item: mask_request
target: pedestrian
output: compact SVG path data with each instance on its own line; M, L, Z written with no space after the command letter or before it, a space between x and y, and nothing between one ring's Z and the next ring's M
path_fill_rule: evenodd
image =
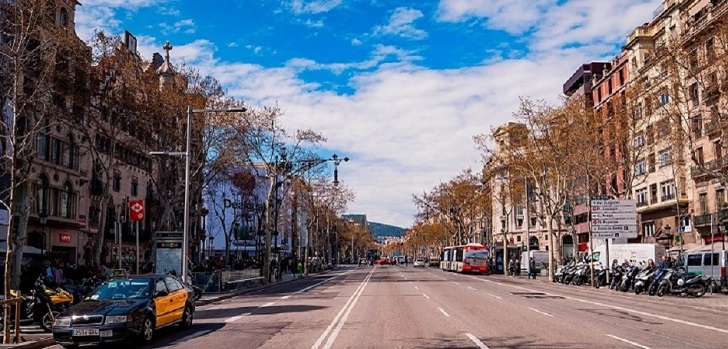
M515 263L514 259L510 259L508 265L508 271L510 276L515 276Z
M303 277L303 265L301 261L299 260L297 264L297 271L298 277Z
M529 264L529 272L528 276L529 280L532 276L535 281L536 278L536 271L537 273L535 259L532 257L530 257Z
M661 259L661 261L658 266L661 269L666 269L670 267L671 266L668 259L667 255L663 255Z
M515 270L516 276L520 276L521 266L520 259L516 258L515 259Z

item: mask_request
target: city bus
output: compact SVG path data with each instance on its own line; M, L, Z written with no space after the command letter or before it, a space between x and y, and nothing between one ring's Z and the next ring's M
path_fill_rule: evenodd
M474 243L470 243L465 245L453 246L445 247L442 252L440 266L442 270L464 273L489 273L488 261L490 257L489 248L481 244Z

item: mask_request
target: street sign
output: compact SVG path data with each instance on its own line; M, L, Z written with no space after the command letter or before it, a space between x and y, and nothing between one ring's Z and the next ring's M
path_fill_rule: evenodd
M601 219L635 219L636 215L631 213L613 212L593 212L591 216L592 220Z
M600 226L623 225L636 225L636 219L634 218L612 219L596 219L592 218L592 226Z
M634 225L608 225L606 226L598 225L596 226L592 226L591 228L592 232L628 232L632 231L636 232L638 226Z
M637 225L636 202L633 200L619 200L611 198L598 196L600 197L593 197L590 203L591 209L591 214L590 227L593 238L616 238L623 237L632 238L637 237Z
M129 200L129 213L130 221L144 221L145 209L144 200Z

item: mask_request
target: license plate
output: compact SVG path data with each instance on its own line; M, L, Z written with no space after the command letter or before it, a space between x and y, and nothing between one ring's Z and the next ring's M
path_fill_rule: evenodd
M100 337L113 337L113 331L111 330L102 330L104 331L100 331Z
M99 336L99 329L76 329L74 330L73 331L73 336Z

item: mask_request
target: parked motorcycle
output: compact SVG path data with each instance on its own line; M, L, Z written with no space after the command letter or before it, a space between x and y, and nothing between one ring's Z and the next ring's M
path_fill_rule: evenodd
M701 275L685 272L684 268L672 269L661 281L657 291L657 294L660 298L666 294L674 294L682 296L688 296L701 297L706 293L708 286L705 278Z
M46 332L50 332L57 316L73 303L74 298L72 294L55 284L52 278L44 277L38 277L30 294L22 295L23 298L20 323L26 325L35 323L39 324ZM0 319L0 328L4 325Z
M635 277L634 286L633 286L635 294L639 295L640 293L644 291L648 288L650 284L655 271L654 267L646 267L640 271Z
M661 281L668 272L670 268L658 268L653 274L652 279L650 283L647 288L647 293L651 296L652 296L656 295L657 291L658 288Z
M624 292L628 292L633 286L635 278L640 270L638 266L632 266L624 273L619 286L618 285L618 290Z

